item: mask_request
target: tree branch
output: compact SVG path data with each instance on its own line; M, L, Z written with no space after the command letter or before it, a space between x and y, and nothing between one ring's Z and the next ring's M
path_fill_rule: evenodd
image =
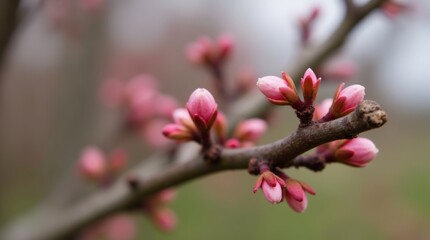
M364 101L354 113L340 119L299 129L289 136L270 145L265 145L249 149L225 150L222 154L220 163L216 165L206 165L200 156L193 157L185 163L175 163L169 166L161 172L157 171L149 171L146 165L137 168L130 173L137 184L133 190L127 186L127 177L122 178L109 189L96 193L83 201L65 210L53 210L48 213L34 214L12 225L1 235L2 239L18 240L27 239L62 239L73 235L80 229L88 224L112 213L140 203L144 197L170 186L178 185L192 179L212 173L230 169L245 169L251 157L267 158L281 166L293 166L295 157L316 146L326 142L338 139L351 137L361 132L382 126L386 121L386 115L375 102ZM307 55L288 73L297 80L306 68L317 66L344 43L348 35L359 22L374 9L380 6L386 0L372 0L362 7L354 14L346 15L344 20L330 38L312 51L311 55ZM229 111L230 131L241 119L256 116L263 116L271 107L261 95L252 94L233 105ZM148 162L155 162L169 158L162 154L155 154Z
M300 79L308 67L316 69L319 65L338 49L342 46L347 39L351 31L368 15L375 9L382 5L382 4L388 0L372 0L362 6L356 6L354 10L354 14L350 14L346 12L344 19L330 37L324 41L324 42L310 50L298 60L296 65L291 68L287 73L294 79ZM235 103L229 110L228 114L230 123L231 121L230 130L231 132L233 128L241 119L257 116L264 116L270 109L271 104L260 94L258 97L255 93L251 93Z
M375 101L363 101L353 113L342 118L323 123L314 124L304 128L300 128L288 136L273 143L252 148L238 149L227 149L222 152L219 164L214 165L208 164L199 156L185 163L172 165L160 172L148 172L145 165L130 172L134 180L134 185L131 189L127 183L127 177L121 178L117 183L107 190L96 193L80 203L68 209L53 213L42 221L33 222L25 229L21 228L9 233L4 239L31 239L39 240L46 239L63 239L72 235L88 224L115 212L139 205L145 197L155 193L165 188L178 185L193 179L224 170L246 169L251 158L267 159L281 166L287 165L301 154L317 146L330 141L352 137L362 132L382 126L387 120L385 113Z
M0 72L2 72L4 65L4 61L7 50L18 20L18 8L20 1L18 0L4 0L0 2Z

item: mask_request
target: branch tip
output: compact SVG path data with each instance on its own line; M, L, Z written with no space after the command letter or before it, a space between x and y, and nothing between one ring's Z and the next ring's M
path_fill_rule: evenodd
M358 106L356 110L356 113L359 118L364 118L366 121L367 125L372 127L375 128L381 127L383 125L387 122L387 116L386 112L382 110L379 104L374 101L368 100L363 100Z

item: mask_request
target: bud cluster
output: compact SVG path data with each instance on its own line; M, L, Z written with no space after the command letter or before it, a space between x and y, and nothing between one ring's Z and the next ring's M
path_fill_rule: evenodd
M156 226L161 230L167 232L174 230L177 224L177 219L176 215L168 206L176 197L176 191L170 188L162 191L144 200L142 207L144 212L150 219L154 224Z
M146 74L142 74L134 77L125 83L119 80L109 80L105 82L100 90L100 96L103 103L108 106L113 107L119 107L125 111L128 126L132 129L148 143L154 147L164 147L170 143L165 140L160 132L170 117L173 111L177 106L177 102L174 98L159 91L157 82L155 78Z
M391 19L395 19L397 17L401 14L407 11L411 10L412 7L408 4L394 0L388 0L381 7L383 14Z
M259 188L261 188L265 197L269 202L273 204L282 202L285 199L290 208L299 213L304 212L307 207L307 199L306 192L312 195L315 195L315 191L307 184L291 178L284 173L279 170L272 172L267 165L261 163L260 170L260 174L257 179L253 189L254 194Z
M100 184L105 184L110 181L120 172L124 169L127 163L127 153L122 149L116 149L109 153L109 155L104 154L100 149L96 147L90 146L83 150L79 159L79 168L80 172L84 177L88 179L99 183Z
M308 45L311 37L311 33L312 27L317 19L320 15L320 8L318 7L314 7L308 16L300 18L299 21L299 25L301 33L301 41L302 45Z
M267 125L264 120L255 118L245 120L239 123L234 132L233 136L229 138L227 135L227 121L225 115L217 109L217 105L211 93L205 89L199 88L192 93L186 105L187 109L180 108L173 111L173 123L164 126L163 133L166 137L180 142L185 141L195 141L201 144L205 148L209 147L212 143L212 139L210 134L212 127L218 144L228 148L249 147L254 145L261 137L267 129Z
M254 118L248 119L242 121L237 125L235 129L232 137L228 138L226 129L227 125L224 114L220 113L217 118L215 125L215 133L218 139L218 143L222 145L227 148L231 148L250 147L254 146L260 139L262 135L266 132L267 127L267 123L263 120L258 118Z
M112 239L131 240L136 239L137 231L137 224L135 219L131 215L124 213L119 213L106 218L88 227L81 232L78 239L84 240L107 239ZM177 218L175 213L167 206L176 198L176 191L173 189L166 189L158 193L145 199L144 200L136 211L146 215L155 226L162 231L169 232L175 229L177 224Z
M210 135L210 131L217 117L218 111L218 107L211 93L207 90L203 88L197 88L191 95L186 105L186 109L178 109L174 110L173 115L174 124L167 124L163 129L163 135L171 139L179 141L189 141L193 140L198 142L204 146L205 148L210 147L211 143Z
M100 187L108 187L112 184L112 180L126 167L127 155L125 151L121 149L114 150L107 156L99 149L95 147L88 147L84 149L78 162L80 171L83 176L98 183ZM177 221L175 213L167 206L175 199L176 193L174 189L169 188L149 197L145 198L135 210L140 211L149 217L154 224L160 229L164 231L171 231L176 227ZM117 214L104 219L81 232L79 239L86 239L90 240L99 238L114 239L135 239L136 235L136 224L134 220L130 215L124 214Z
M279 105L289 105L296 110L300 119L305 116L299 113L314 112L306 110L310 107L314 109L313 105L316 98L321 80L321 78L317 78L314 72L309 68L301 79L301 85L304 101L302 101L298 95L294 81L284 71L281 78L274 76L268 76L260 78L257 82L257 85L260 90L271 103ZM331 105L325 116L318 116L322 113L319 109L317 120L324 121L328 121L342 117L352 112L363 99L365 94L364 87L360 85L353 85L342 89L345 83L341 83L336 91ZM312 119L316 119L314 115ZM326 105L329 102L325 102Z
M222 34L215 42L206 36L202 36L198 38L195 42L191 43L186 49L186 56L188 60L196 64L208 66L218 65L224 63L230 56L232 52L234 45L234 41L232 37L227 34Z

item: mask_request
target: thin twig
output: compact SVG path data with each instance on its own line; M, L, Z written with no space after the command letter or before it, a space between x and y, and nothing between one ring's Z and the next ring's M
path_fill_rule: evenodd
M331 35L331 36L322 43L307 51L308 55L304 55L301 59L298 59L296 65L289 68L288 74L294 79L300 79L307 68L318 69L318 66L338 49L343 45L351 31L360 23L362 19L372 12L375 9L382 5L387 0L372 0L363 6L357 7L357 14L345 14L345 17L337 28ZM270 110L272 105L262 96L258 96L254 93L250 93L238 101L229 109L228 116L229 122L232 123L229 130L232 131L234 127L241 119L243 119L255 116L263 116Z
M18 0L4 0L0 2L0 71L1 73L4 66L4 61L7 50L10 45L10 41L17 25L18 19L18 8L20 1Z

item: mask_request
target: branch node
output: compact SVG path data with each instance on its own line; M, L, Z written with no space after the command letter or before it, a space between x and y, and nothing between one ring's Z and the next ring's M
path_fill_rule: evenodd
M203 157L206 162L210 164L215 164L219 163L221 157L222 147L222 146L218 145L214 145L209 148L205 149L203 153Z
M252 158L249 160L248 167L248 173L252 175L258 175L260 172L259 163L258 165L258 160L256 158Z
M314 107L312 106L307 106L302 110L296 110L295 112L300 121L299 128L303 128L311 125L315 122L312 121L314 111Z
M128 186L131 191L137 191L140 185L141 185L139 180L138 179L135 175L129 175L126 177L126 181Z

